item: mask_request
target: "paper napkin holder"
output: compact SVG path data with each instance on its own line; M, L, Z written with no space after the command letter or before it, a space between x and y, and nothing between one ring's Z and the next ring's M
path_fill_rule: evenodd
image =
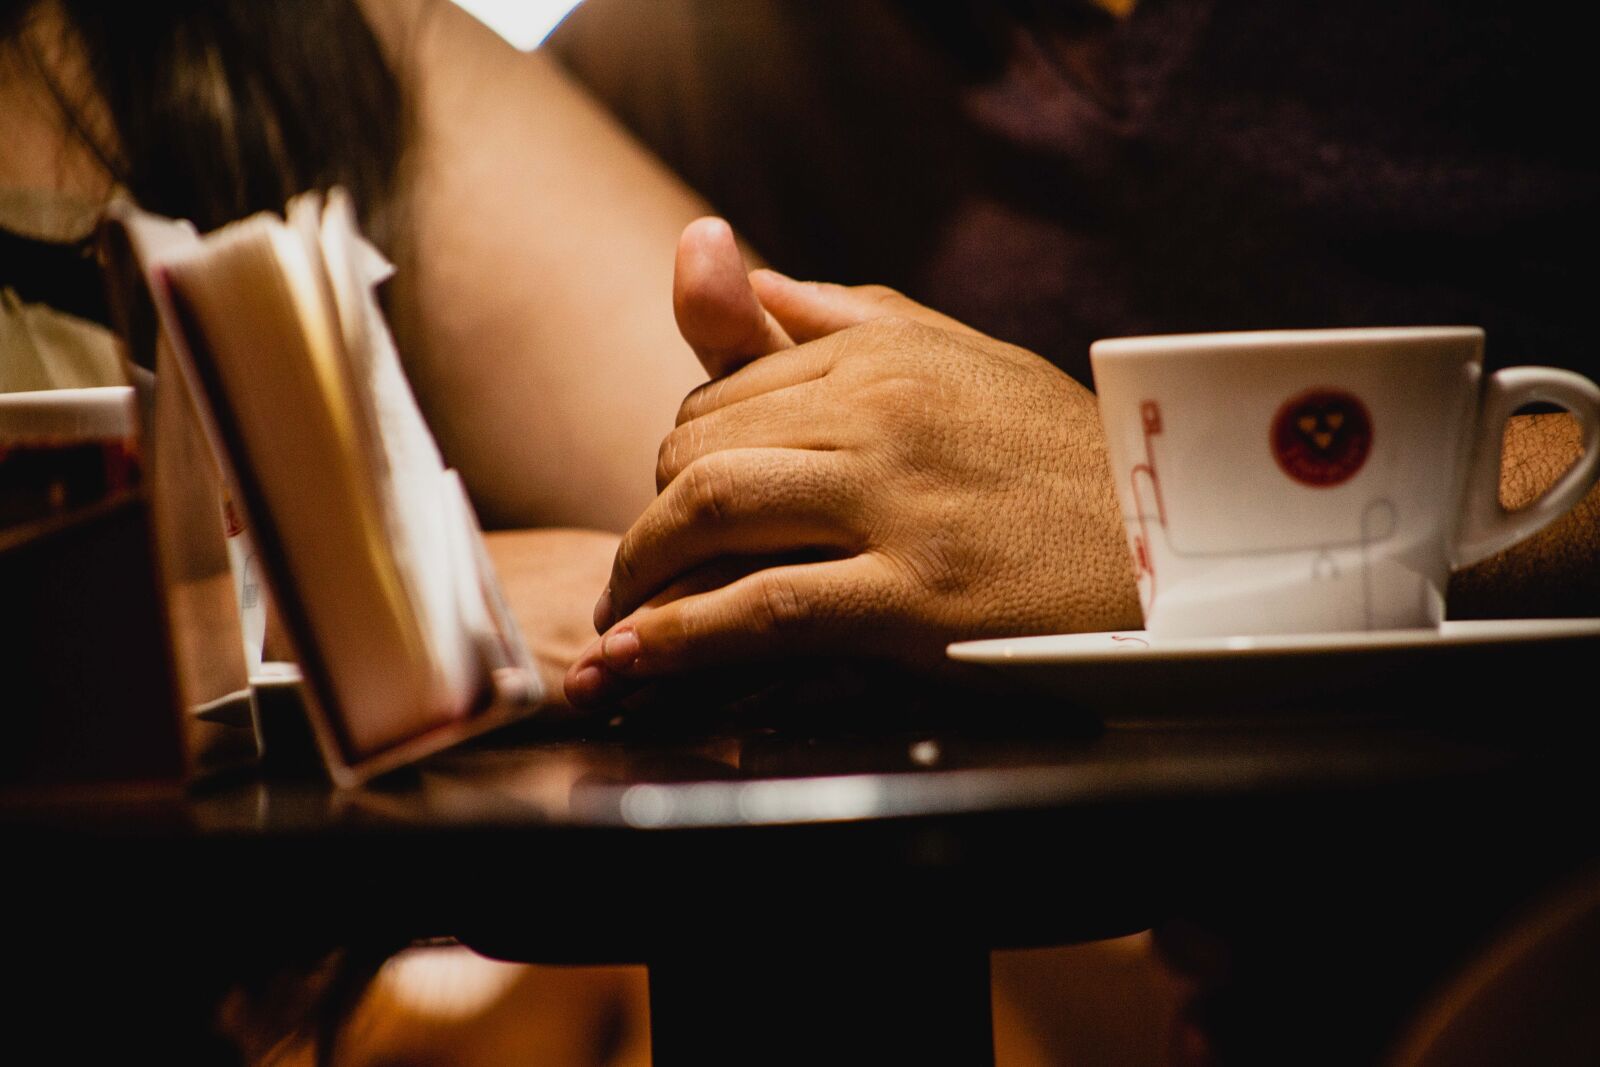
M239 439L226 404L204 401L203 381L189 352L169 296L141 258L186 225L148 215L124 200L109 207L102 245L115 302L120 305L124 337L151 338L149 351L129 350L131 363L156 366L155 383L146 402L157 428L153 466L158 468L164 452L170 469L187 468L196 478L187 494L174 487L170 495L172 521L153 521L166 576L227 576L226 548L216 523L217 538L194 537L193 512L226 485L253 536L283 625L283 636L301 670L300 700L325 771L335 785L347 789L529 714L545 700L544 685L497 582L464 489L460 500L476 546L476 572L482 584L493 630L478 643L485 681L477 704L460 718L428 729L376 753L352 755L340 732L335 691L319 650L306 637L310 632L282 545L272 535L271 516L253 478L235 467L226 442ZM192 681L208 660L198 655L201 637L186 628L198 611L167 611L177 638L170 643L174 658ZM192 750L196 722L218 724L217 706L195 702L191 685L186 707L204 709L185 724ZM212 582L235 606L228 634L243 654L232 583ZM257 759L263 750L257 705L253 699L249 711ZM275 729L267 744L282 736L302 745L304 733ZM286 760L269 759L267 767L304 764L296 753ZM222 685L203 687L213 701L224 696Z

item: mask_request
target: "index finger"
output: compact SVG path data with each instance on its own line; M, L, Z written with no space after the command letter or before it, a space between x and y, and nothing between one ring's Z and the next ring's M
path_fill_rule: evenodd
M883 628L876 612L883 601L881 568L870 554L841 559L784 565L760 570L715 589L645 605L611 628L568 671L565 691L577 706L602 704L651 680L697 670L765 662L814 653L868 654L876 650Z
M881 285L847 286L822 282L799 281L767 267L750 272L749 279L752 289L768 315L798 344L880 319L895 317L966 335L982 336L980 332L959 321L923 305L895 290Z
M824 377L836 364L841 348L824 340L782 350L751 361L729 375L706 382L692 390L681 404L676 420L678 426L732 404L787 387L798 385Z

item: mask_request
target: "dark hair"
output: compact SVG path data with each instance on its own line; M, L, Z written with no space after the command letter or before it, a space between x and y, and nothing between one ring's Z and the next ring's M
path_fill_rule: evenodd
M137 4L102 0L57 0L71 35L113 124L114 145L90 129L83 101L70 99L61 85L52 86L67 118L118 181L147 209L194 220L204 230L260 209L281 209L288 197L307 189L344 185L355 198L369 227L384 231L383 217L403 147L406 117L400 85L354 0L149 0ZM15 36L34 0L0 0L0 39Z

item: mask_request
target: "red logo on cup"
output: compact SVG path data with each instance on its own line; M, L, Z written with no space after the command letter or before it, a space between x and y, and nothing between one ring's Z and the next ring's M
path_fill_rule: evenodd
M1352 394L1334 389L1316 389L1297 396L1285 403L1274 418L1270 441L1274 456L1281 469L1294 480L1315 487L1331 487L1345 482L1362 468L1370 451L1373 433L1371 420L1365 405Z

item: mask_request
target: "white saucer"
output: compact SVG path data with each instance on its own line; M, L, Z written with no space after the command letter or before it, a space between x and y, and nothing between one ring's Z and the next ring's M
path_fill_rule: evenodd
M1458 699L1468 694L1490 699L1521 686L1524 694L1547 693L1559 674L1578 675L1579 657L1571 654L1575 642L1600 642L1600 618L1445 622L1439 629L1247 637L1157 638L1144 631L1056 635L962 642L947 647L951 659L997 668L1031 685L1099 711L1107 717L1191 712L1226 707L1350 705L1358 691L1364 704L1398 697L1402 685L1409 700Z
M266 660L249 673L249 689L226 694L192 709L192 714L201 720L239 727L251 726L251 692L297 689L303 680L298 663Z
M250 685L255 688L273 688L298 686L302 680L302 673L297 663L285 661L264 661L250 674Z

